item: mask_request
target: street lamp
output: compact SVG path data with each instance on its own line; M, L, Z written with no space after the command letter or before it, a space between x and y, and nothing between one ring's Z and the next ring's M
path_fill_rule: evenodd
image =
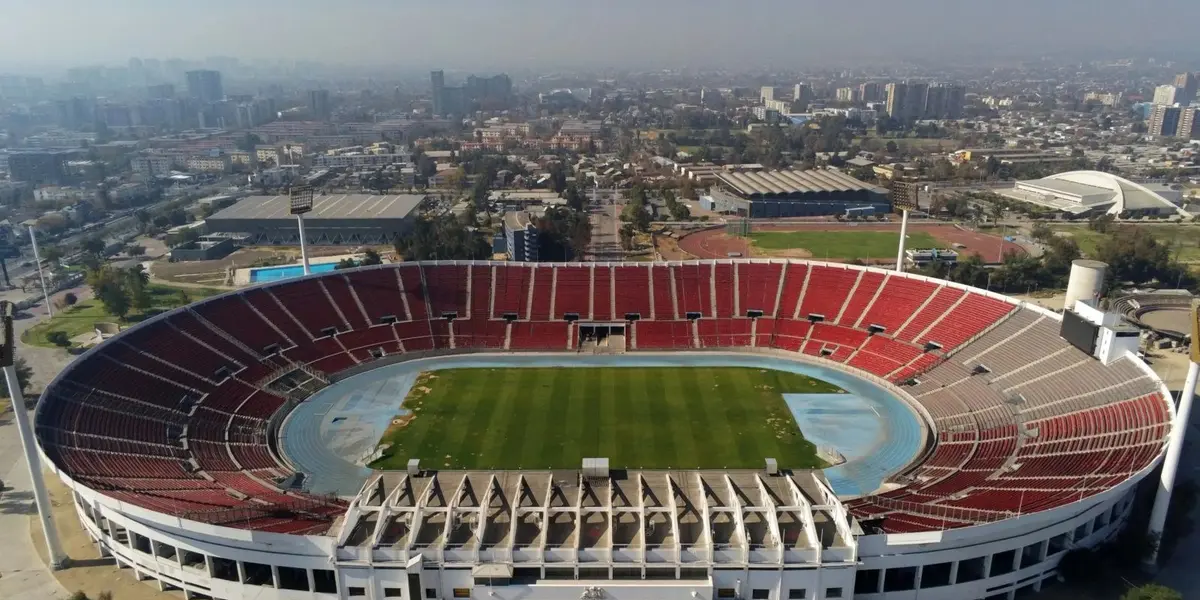
M303 215L312 211L314 193L311 186L291 186L288 191L290 203L290 212L297 217L303 268L304 275L309 275L311 271L308 257Z
M31 220L24 223L27 225L29 233L36 266L39 277L45 304L50 318L53 318L53 308L49 299L48 290L42 267L34 228L37 221Z
M0 366L3 370L12 404L13 413L33 488L36 508L43 527L44 538L51 568L56 570L64 566L67 559L61 547L51 511L51 505L45 485L34 433L30 423L15 365L13 322L14 304L5 301L0 303Z

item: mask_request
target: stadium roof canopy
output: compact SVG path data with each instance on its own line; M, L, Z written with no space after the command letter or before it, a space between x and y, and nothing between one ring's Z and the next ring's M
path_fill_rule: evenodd
M1074 214L1097 213L1118 214L1176 214L1187 215L1171 198L1177 199L1181 196L1178 191L1159 184L1140 184L1110 173L1095 171L1073 171L1052 175L1042 179L1016 182L1013 189L1003 194L1011 198Z
M877 188L845 174L831 170L810 169L802 171L798 170L785 170L750 172L719 172L716 177L735 193L747 198L762 197L782 197L809 194L826 194L831 192L882 191Z
M329 194L314 196L312 211L304 216L306 220L335 219L349 220L354 219L403 219L413 212L425 197L420 195ZM208 220L256 220L291 219L289 197L285 195L269 196L250 196L211 216Z

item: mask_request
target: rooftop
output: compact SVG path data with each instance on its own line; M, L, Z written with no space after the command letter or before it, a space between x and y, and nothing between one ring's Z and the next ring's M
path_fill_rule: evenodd
M780 196L801 194L873 190L882 191L876 187L837 171L812 169L803 171L795 170L762 171L758 172L721 172L716 175L721 182L738 194L745 196Z
M305 220L342 219L404 218L413 212L425 198L420 195L331 194L315 196L312 211L305 216ZM276 219L291 218L289 197L285 195L270 196L250 196L211 216L208 220L239 219Z

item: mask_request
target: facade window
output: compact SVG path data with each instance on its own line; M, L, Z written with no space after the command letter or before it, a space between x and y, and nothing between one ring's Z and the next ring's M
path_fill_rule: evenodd
M1004 551L993 555L989 577L993 577L1009 573L1014 570L1014 561L1016 554L1015 550Z
M951 562L926 565L922 568L921 577L921 583L920 588L925 589L939 587L949 585L952 566Z
M840 587L831 587L826 589L825 597L828 599L835 599L843 597L843 589Z
M337 594L337 589L336 577L333 570L321 569L317 569L313 571L314 585L314 591L320 593L324 593Z
M719 588L717 591L717 598L736 598L737 594L735 588Z
M1067 542L1067 534L1060 534L1050 539L1048 546L1048 555L1051 556L1059 553L1065 551Z
M863 569L856 572L855 590L859 593L877 593L879 589L880 573L880 569Z
M1028 545L1022 549L1020 564L1020 568L1023 569L1038 564L1041 560L1041 542Z
M884 577L884 592L893 592L913 590L915 588L916 576L916 567L901 567L886 569Z
M980 580L984 577L984 570L985 564L984 557L976 557L976 558L960 561L957 576L955 583L963 583Z
M348 596L353 597L360 597L366 595L365 588L363 587L356 587L352 586L348 588Z
M770 596L770 592L769 589L752 589L752 600L769 600Z
M798 588L794 588L788 590L788 600L805 600L807 596L807 589Z
M437 590L433 588L425 588L425 597L428 599L435 599L438 597Z
M454 598L471 598L471 588L453 588L453 594Z
M277 567L278 583L278 588L283 589L301 591L309 591L308 574L306 569L281 566Z
M389 598L398 598L403 597L402 588L386 587L384 589L384 597Z

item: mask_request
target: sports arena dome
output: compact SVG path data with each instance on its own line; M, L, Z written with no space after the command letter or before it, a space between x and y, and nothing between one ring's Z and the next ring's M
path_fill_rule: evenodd
M973 287L864 267L794 260L742 260L674 263L521 264L486 262L404 263L322 274L230 292L147 320L87 352L61 373L42 395L35 420L40 451L73 492L83 526L119 563L193 598L439 598L460 597L554 598L569 595L593 598L914 598L992 598L1042 586L1067 548L1095 544L1122 526L1132 506L1132 487L1158 463L1175 412L1164 384L1132 354L1105 365L1060 338L1058 314ZM420 528L421 514L455 514L462 499L412 500L417 522L373 520L418 477L414 474L385 498L368 488L356 499L310 495L278 446L278 428L287 413L327 382L390 362L466 352L578 352L582 327L608 326L621 353L731 350L827 364L888 386L924 417L930 440L917 459L873 494L837 499L821 484L795 492L797 506L777 502L763 473L746 475L762 493L710 495L703 488L728 475L665 473L670 504L639 510L668 512L674 532L701 515L706 550L645 546L627 561L624 547L596 554L542 540L540 546L453 554L446 535L398 548L377 543L395 527ZM560 485L593 486L581 474L542 476L547 495L523 489L536 475L522 473L512 510L553 518L552 499ZM838 541L812 540L811 551L785 551L779 530L797 507L806 532L834 522ZM750 528L749 515L768 525L764 542L734 534L735 544L717 544L714 524L716 514L735 515L732 527ZM440 474L422 484L453 497ZM503 495L497 474L481 508ZM593 511L617 510L602 501Z
M1129 216L1150 215L1169 215L1192 216L1180 207L1182 196L1181 188L1158 184L1145 184L1137 183L1111 173L1090 170L1060 173L1036 180L1016 182L1012 191L1005 194L1011 197L1075 214L1104 214Z

